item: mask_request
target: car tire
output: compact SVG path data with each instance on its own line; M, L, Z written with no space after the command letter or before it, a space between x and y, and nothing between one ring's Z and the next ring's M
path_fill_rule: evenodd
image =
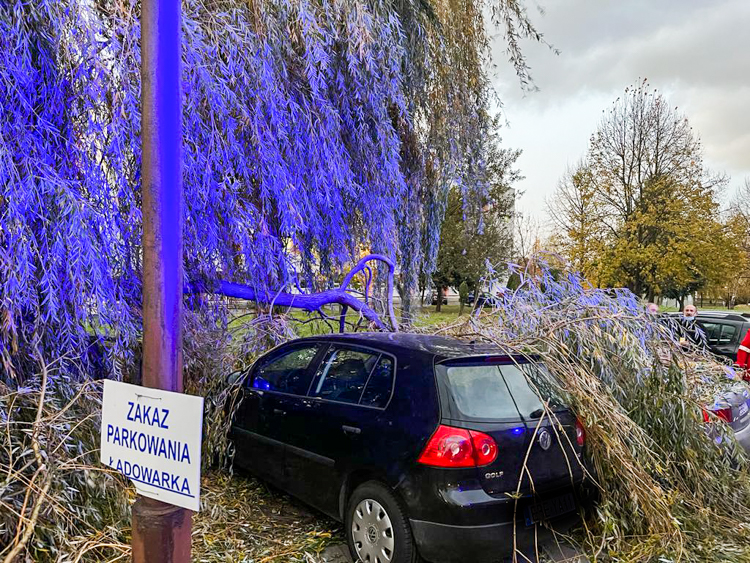
M420 560L405 510L396 497L383 485L376 481L369 481L357 487L350 497L347 505L345 528L349 550L355 563L416 563ZM388 554L389 558L382 554Z

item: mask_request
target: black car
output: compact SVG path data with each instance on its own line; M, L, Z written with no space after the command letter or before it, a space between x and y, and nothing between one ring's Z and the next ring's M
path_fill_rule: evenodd
M697 344L704 345L715 355L726 358L734 362L736 359L739 346L750 327L750 314L727 311L704 311L698 313L694 321L687 321L683 318L681 313L671 313L666 317L675 321L678 327L683 327L687 338ZM695 331L695 324L700 332Z
M714 354L728 358L732 361L736 360L738 348L742 340L750 328L750 314L744 314L729 312L700 312L695 319L704 332L708 347Z
M353 557L368 563L408 563L421 557L435 563L452 562L491 563L510 555L515 540L519 546L532 544L537 521L575 521L584 471L580 460L585 434L577 419L548 392L539 375L543 365L490 348L444 337L398 333L357 333L305 338L285 343L258 359L246 375L243 398L233 422L232 435L236 449L235 463L292 494L343 523ZM553 413L551 417L529 382L534 382Z
M476 305L478 308L491 307L496 307L501 305L501 300L499 297L487 292L480 292L477 298L474 292L470 292L466 298L465 303L473 305L476 298Z

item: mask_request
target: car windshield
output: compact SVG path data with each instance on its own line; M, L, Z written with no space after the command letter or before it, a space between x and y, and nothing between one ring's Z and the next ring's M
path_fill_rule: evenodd
M514 364L490 365L456 365L447 367L447 376L448 384L456 406L462 415L475 419L517 419L519 414L525 419L539 418L545 410L543 400L549 401L550 407L554 410L562 407L562 403L547 383L547 379L540 371L545 368L535 364L523 363L518 365Z

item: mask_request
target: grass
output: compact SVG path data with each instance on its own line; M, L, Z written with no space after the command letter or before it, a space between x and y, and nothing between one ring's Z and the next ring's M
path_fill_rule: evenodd
M424 328L451 323L459 319L460 304L442 305L440 313L436 311L436 305L423 306L415 316L413 325L417 328ZM324 321L317 319L312 315L304 311L292 308L287 314L288 319L306 322L295 324L295 332L301 337L324 333L328 331ZM237 336L245 333L246 329L245 325L254 318L253 314L239 316L230 321L229 327ZM339 306L330 306L325 308L326 314L335 319L330 321L330 325L337 331ZM727 307L706 305L703 307L699 307L699 311L728 311ZM738 305L731 311L738 313L750 313L750 305ZM347 318L348 323L354 324L360 319L356 312L349 311ZM665 313L678 311L677 307L662 307L659 311ZM464 306L463 316L469 315L472 310L470 306ZM395 312L398 319L401 319L401 310L396 308Z
M327 327L325 321L314 315L301 310L293 309L284 314L290 320L299 322L294 323L294 330L297 336L304 337L328 332L332 329L337 332L339 309L337 305L324 308L325 313L330 317ZM444 305L441 312L437 312L434 305L421 308L419 313L415 314L414 327L423 328L453 322L459 318L459 305ZM252 321L257 317L248 310L248 314L241 313L231 320L228 325L235 338L240 338L246 334ZM351 326L356 325L360 316L355 312L349 311L347 315L347 323ZM401 310L396 307L395 312L397 319L401 319ZM471 308L467 306L464 310L464 317L470 313ZM361 330L365 330L366 323L363 322Z

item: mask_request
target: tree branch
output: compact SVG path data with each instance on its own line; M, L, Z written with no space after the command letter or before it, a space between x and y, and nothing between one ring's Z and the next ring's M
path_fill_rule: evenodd
M208 282L194 282L186 285L184 294L211 293L241 299L249 300L261 304L275 306L292 307L322 314L322 306L333 304L338 304L342 306L342 316L340 320L340 330L345 324L346 312L348 308L355 310L381 330L389 330L375 311L368 305L346 291L349 284L355 275L361 271L368 272L367 262L374 260L385 262L389 266L388 285L388 310L393 331L399 331L394 311L392 298L395 267L394 262L384 255L376 254L371 254L360 259L354 267L345 277L339 289L329 290L312 294L296 294L280 291L274 293L257 291L252 286L220 280Z

